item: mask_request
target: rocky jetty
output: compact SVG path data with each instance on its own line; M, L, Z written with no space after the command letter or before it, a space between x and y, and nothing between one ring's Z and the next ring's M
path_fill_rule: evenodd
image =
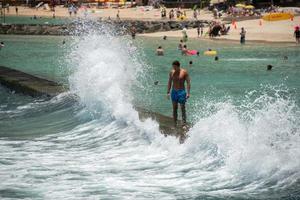
M205 26L211 22L204 20L179 21L168 21L164 20L158 21L148 21L126 20L102 20L104 21L90 22L94 25L101 25L106 24L115 27L118 33L123 34L127 33L129 31L130 27L135 26L138 33L149 33L163 31L180 30L184 27L193 28L197 27L199 23L203 24ZM32 35L71 35L76 34L78 27L83 23L87 22L79 22L60 25L42 24L0 24L0 34L9 34Z

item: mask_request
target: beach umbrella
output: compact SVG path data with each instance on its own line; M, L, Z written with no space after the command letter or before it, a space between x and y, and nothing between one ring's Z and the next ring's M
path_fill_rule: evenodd
M256 8L252 5L248 5L243 8L247 9L252 9Z
M245 6L244 4L236 4L235 7L242 8L246 7Z

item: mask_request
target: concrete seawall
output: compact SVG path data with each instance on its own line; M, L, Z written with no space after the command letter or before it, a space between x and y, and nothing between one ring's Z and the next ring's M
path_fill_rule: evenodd
M52 97L57 95L63 92L67 90L61 85L55 82L40 78L31 75L20 71L1 66L0 67L0 84L1 84L12 90L34 97L43 96Z
M138 33L149 33L161 31L181 30L185 25L189 28L196 28L200 22L205 26L209 24L210 22L206 20L176 21L170 21L166 20L156 21L148 21L126 20L106 20L104 21L90 22L96 26L102 24L106 24L112 26L114 26L118 33L123 34L128 33L131 26L134 25L136 28ZM40 24L0 24L0 34L10 34L31 35L72 35L76 33L76 28L81 25L81 21L77 23L73 23L60 25Z
M67 92L67 88L62 85L55 82L44 79L37 77L31 75L20 71L5 67L0 66L0 84L4 86L13 91L34 97L44 96L49 97L53 97L63 92ZM172 118L158 113L152 112L146 109L142 108L136 108L139 114L139 119L144 120L148 118L152 118L158 122L161 133L165 135L171 135L179 137L181 143L185 140L186 136L185 134L186 130L181 127L174 129L174 123ZM183 123L179 121L179 125Z

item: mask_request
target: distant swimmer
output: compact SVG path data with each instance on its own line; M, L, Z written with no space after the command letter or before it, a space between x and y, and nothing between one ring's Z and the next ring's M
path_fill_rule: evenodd
M155 81L154 84L154 85L158 85L159 81Z
M163 40L166 40L167 38L167 36L163 36Z
M66 42L67 41L63 40L62 44L65 44Z
M182 55L187 55L188 52L187 45L183 45L183 48L181 49L182 53Z
M0 50L5 46L3 41L2 43L1 41L0 46Z
M216 60L214 61L216 61L220 60L219 59L218 55L217 57L216 55L214 59Z
M192 67L193 63L193 61L189 61L189 67Z
M198 50L197 52L197 56L200 56L200 52Z
M190 90L191 86L190 79L188 72L184 69L180 68L180 62L175 60L172 64L173 69L170 71L169 75L167 91L167 95L168 99L171 97L172 102L173 106L173 117L175 126L177 126L177 117L178 103L180 104L181 108L182 116L182 120L185 126L186 124L186 114L185 105L186 101L190 96ZM185 82L187 82L187 93L185 87L185 86ZM171 90L171 94L170 93Z
M178 50L182 50L182 49L184 45L184 44L183 40L180 40L180 42L178 46Z
M267 70L270 71L272 70L273 66L271 65L267 65Z
M288 56L284 56L283 58L284 60L288 60Z
M156 51L157 56L163 56L164 55L164 51L162 47L160 46L159 46Z

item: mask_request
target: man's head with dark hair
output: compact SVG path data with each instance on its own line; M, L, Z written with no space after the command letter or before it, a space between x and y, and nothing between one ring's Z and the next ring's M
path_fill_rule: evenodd
M271 65L267 65L267 69L268 71L272 70L273 66Z
M185 45L182 47L187 48L187 46Z
M173 61L172 65L174 70L176 70L180 69L180 62L176 60L174 61Z

